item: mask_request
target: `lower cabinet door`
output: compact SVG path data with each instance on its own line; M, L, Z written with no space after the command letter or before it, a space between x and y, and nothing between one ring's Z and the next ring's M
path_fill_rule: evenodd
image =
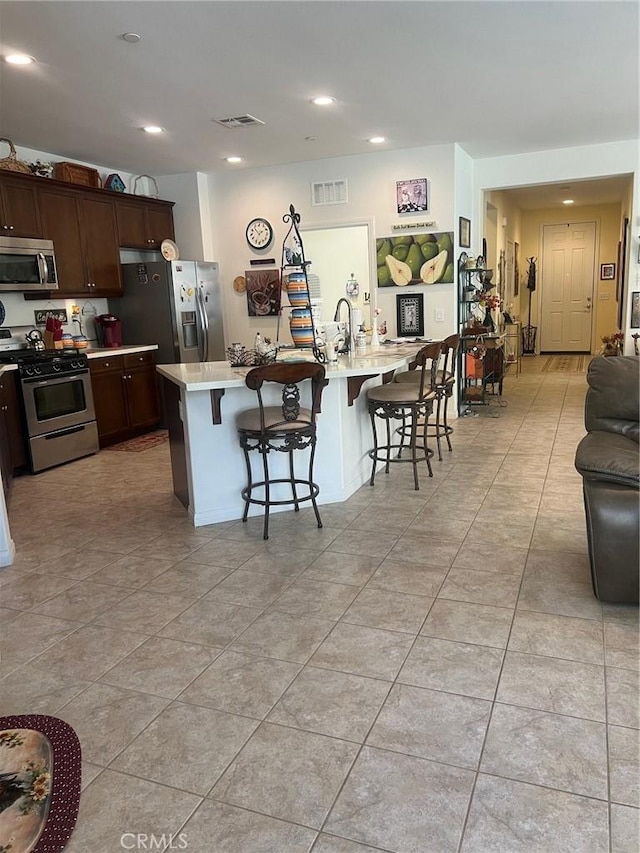
M122 369L106 372L92 373L92 386L100 444L102 446L126 439L129 428L127 402L124 375Z
M132 430L155 425L160 421L160 409L157 376L155 368L142 367L129 370L125 372L125 381L129 420L129 425Z

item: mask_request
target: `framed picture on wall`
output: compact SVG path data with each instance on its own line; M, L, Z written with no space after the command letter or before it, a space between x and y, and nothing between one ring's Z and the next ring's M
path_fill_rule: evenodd
M259 316L277 316L280 308L281 289L280 284L280 271L276 269L252 269L245 272L245 286L247 301L248 316L252 317Z
M616 263L606 263L601 265L600 270L600 280L615 280Z
M400 181L396 182L396 190L397 210L398 214L422 211L428 211L427 182L425 178Z
M397 330L398 337L422 337L424 334L424 303L423 294L403 294L396 296Z
M459 217L459 245L463 248L469 248L471 245L471 221L463 217Z

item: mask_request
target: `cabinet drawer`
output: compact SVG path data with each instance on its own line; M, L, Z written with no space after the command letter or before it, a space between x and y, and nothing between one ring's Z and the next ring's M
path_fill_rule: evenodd
M108 356L92 359L89 362L91 374L97 374L116 371L122 371L124 367L123 355Z
M127 369L155 364L156 359L156 355L155 351L145 351L143 352L126 354L123 356L124 366Z

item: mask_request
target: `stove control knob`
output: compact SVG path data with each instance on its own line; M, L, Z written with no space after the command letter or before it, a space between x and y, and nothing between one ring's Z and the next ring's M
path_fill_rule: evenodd
M57 372L60 371L61 367L62 366L58 363L54 362L52 366L53 366L53 370Z
M34 374L34 369L31 367L26 367L25 370L26 375L31 376Z
M71 364L72 368L77 369L81 368L83 366L82 365L81 361L73 361Z
M33 367L33 371L36 375L40 375L41 374L41 370L40 366L37 366L37 365Z

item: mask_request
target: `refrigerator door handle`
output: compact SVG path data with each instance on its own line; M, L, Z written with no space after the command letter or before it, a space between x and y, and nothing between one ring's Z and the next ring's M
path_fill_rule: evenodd
M199 285L197 291L197 299L199 306L201 318L201 324L203 339L203 354L202 361L207 363L209 352L208 340L209 326L209 320L207 314L203 291Z

